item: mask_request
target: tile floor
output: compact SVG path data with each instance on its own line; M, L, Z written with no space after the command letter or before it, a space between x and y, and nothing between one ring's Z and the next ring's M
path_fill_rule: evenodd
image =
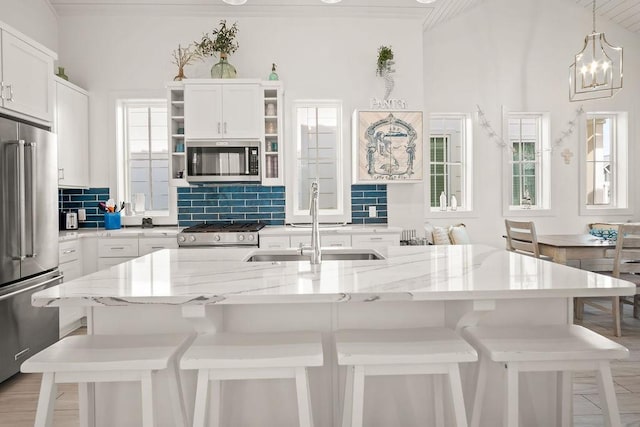
M623 320L623 338L614 338L611 334L611 320L610 315L585 306L584 325L603 335L613 339L630 349L631 357L624 361L614 362L612 368L623 427L640 427L640 320L631 317L631 307L626 305ZM37 374L19 374L0 384L0 427L29 427L33 426L41 376ZM599 427L604 425L601 415L595 377L586 373L577 375L574 379L574 427ZM77 386L73 384L59 385L54 416L54 427L78 426L78 399ZM75 333L84 333L82 328Z

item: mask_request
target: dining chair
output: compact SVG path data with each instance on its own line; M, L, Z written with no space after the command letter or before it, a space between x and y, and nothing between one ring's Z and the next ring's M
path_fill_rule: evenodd
M535 227L534 223L530 221L526 222L522 221L516 221L505 219L507 246L507 250L514 252L532 256L539 258L545 258L540 255Z
M640 287L640 225L626 224L619 225L613 265L613 271L605 271L597 273L608 275L634 283L636 287ZM618 337L621 336L621 328L622 308L623 304L633 305L633 316L638 319L640 312L640 297L636 294L631 301L625 297L612 297L612 304L611 309L591 299L583 298L577 299L577 318L581 319L585 304L598 309L612 312L614 325L614 335Z

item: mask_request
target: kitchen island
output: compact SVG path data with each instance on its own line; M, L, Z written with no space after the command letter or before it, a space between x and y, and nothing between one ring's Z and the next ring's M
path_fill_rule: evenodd
M315 426L339 426L344 371L336 366L332 332L344 328L392 328L442 326L458 329L469 325L540 324L564 324L572 322L572 297L627 295L635 294L635 284L482 245L457 245L453 246L395 247L379 250L383 260L325 261L317 267L306 262L244 262L255 252L266 252L252 249L184 249L159 251L40 292L32 298L35 306L83 306L88 308L89 333L113 333L136 334L169 332L317 330L323 333L325 367L309 370ZM223 388L223 426L296 426L296 403L293 382L282 380L229 382ZM365 401L365 426L414 426L428 424L432 410L430 393L424 378L388 377L368 380ZM96 387L97 426L139 424L137 387L130 384L107 384ZM532 376L524 375L521 383L528 402L522 402L523 425L555 426L555 375L537 374ZM483 425L501 425L500 369L496 368L496 381L489 382L493 389L486 400ZM462 370L467 404L471 402L476 364L470 364ZM183 375L187 398L192 402L195 388L195 374L186 371ZM158 404L159 419L170 423L169 405Z

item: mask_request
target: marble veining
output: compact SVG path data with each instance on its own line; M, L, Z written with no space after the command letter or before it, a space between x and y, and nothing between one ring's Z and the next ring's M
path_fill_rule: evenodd
M292 262L242 262L258 249L230 248L203 248L162 250L36 293L32 301L35 306L121 306L143 304L190 305L219 304L303 303L497 299L634 295L636 285L610 277L576 269L482 245L391 247L380 251L387 259L366 261L324 261L320 266L311 266L308 261Z

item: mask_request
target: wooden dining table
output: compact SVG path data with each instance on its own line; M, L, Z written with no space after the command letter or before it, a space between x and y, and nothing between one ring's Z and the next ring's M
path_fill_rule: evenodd
M590 271L612 271L613 267L613 259L615 250L616 242L596 237L589 234L573 234L569 235L537 235L539 249L541 254L550 258L555 262L566 265Z

